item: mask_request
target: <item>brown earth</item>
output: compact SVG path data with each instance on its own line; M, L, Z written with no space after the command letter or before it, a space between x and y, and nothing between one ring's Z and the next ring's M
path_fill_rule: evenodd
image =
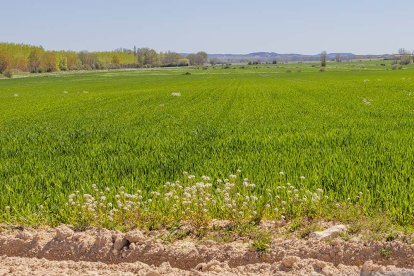
M126 233L103 229L91 229L81 232L75 232L65 225L54 229L8 229L0 233L0 275L154 275L296 275L414 275L414 246L400 241L385 242L375 241L366 242L359 240L344 241L338 237L326 240L273 238L268 253L259 253L253 249L249 242L238 241L229 243L219 243L209 240L202 241L191 239L186 239L169 243L163 242L151 235L145 235L139 231L133 231Z

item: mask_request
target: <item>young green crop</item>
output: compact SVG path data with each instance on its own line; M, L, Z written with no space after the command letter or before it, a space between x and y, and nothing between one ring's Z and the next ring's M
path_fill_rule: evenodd
M70 222L71 218L65 210L68 195L77 190L85 192L93 184L113 190L123 186L126 193L159 191L166 181L181 179L184 170L199 176L208 175L213 179L223 179L240 167L241 179L248 178L256 184L253 195L259 197L268 191L277 192L277 186L290 182L296 188L314 191L320 187L332 202L357 205L366 216L384 214L400 224L414 224L413 194L414 148L414 78L412 69L392 71L376 62L329 64L325 73L311 63L251 66L214 67L207 70L187 69L141 70L63 74L0 80L0 221L30 224ZM298 211L297 216L309 215Z

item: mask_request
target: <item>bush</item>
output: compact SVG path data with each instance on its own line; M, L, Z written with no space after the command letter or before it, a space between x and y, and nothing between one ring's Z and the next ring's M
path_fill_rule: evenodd
M190 72L186 72L182 75L191 75L191 73Z
M11 70L6 69L3 73L4 76L8 78L12 78L13 76L13 74Z
M402 68L402 66L398 64L393 64L391 68L393 69L391 70L401 70Z
M287 71L286 69L286 73L291 73L292 71L288 69Z
M326 70L326 68L325 67L321 67L319 71L321 72L325 72Z

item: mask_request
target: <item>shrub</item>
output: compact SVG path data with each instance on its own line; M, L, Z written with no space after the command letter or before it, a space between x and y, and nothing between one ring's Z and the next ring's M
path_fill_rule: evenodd
M391 68L393 69L391 70L401 70L402 68L402 66L398 64L393 64Z
M326 68L325 67L321 67L319 71L321 72L325 72L326 70Z
M287 71L286 69L286 73L291 73L292 71L288 69Z
M12 78L13 76L13 74L11 70L7 69L3 72L3 75L8 78Z
M186 72L182 75L191 75L191 73L190 72Z

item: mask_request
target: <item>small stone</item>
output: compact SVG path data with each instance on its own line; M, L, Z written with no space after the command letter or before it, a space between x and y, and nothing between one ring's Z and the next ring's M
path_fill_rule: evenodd
M30 232L24 230L24 231L19 232L16 236L16 238L26 241L27 240L32 239L33 236L32 235Z
M345 225L341 224L340 225L336 225L327 229L323 231L318 231L313 233L312 236L314 238L319 239L323 239L331 237L334 237L347 230L347 228Z
M325 266L322 270L322 274L325 276L333 276L338 274L332 269L328 266Z
M216 241L210 240L206 240L202 243L204 243L204 245L208 246L212 246L218 243L214 242Z
M289 256L285 257L282 261L283 266L285 266L287 268L292 268L294 265L299 259L298 257L294 256Z
M372 275L374 273L379 271L380 267L374 264L372 260L368 261L366 261L363 265L361 269L361 273L360 274L361 276L365 276Z
M318 269L321 270L326 266L326 263L321 261L317 260L314 266Z
M125 245L126 247L127 241L127 240L121 237L117 237L114 242L114 250L120 251L118 250L121 250Z
M129 231L131 232L126 233L125 238L127 240L131 243L138 243L138 244L142 243L146 240L145 237L141 231L135 230L133 231Z
M204 272L205 271L206 271L208 266L207 265L206 263L199 263L195 268L195 270Z
M74 233L74 231L68 227L64 225L60 225L59 227L55 228L56 232L56 234L55 238L61 239L65 239L72 236Z
M155 271L151 271L147 273L146 276L161 276L161 274Z

